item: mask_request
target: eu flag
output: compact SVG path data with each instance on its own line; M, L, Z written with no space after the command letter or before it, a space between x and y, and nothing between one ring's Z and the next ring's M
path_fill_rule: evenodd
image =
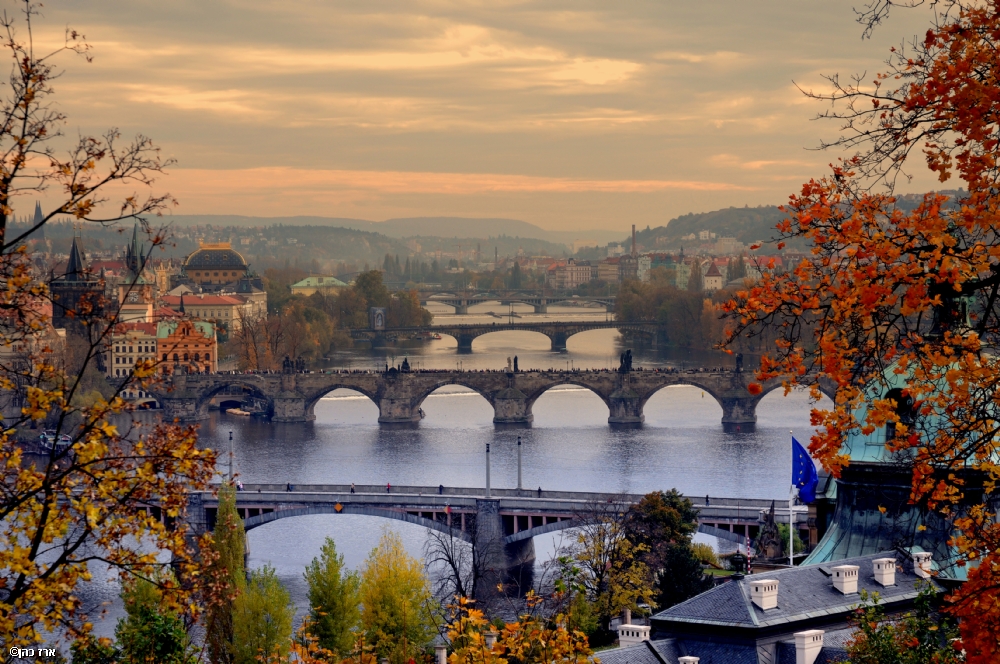
M814 463L803 446L793 437L792 442L793 468L792 477L794 486L799 488L799 499L804 503L812 503L815 499L815 492L818 482L818 474Z

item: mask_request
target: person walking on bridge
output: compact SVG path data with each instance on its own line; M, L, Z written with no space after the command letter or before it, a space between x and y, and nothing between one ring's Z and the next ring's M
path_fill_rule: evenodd
M351 494L355 494L355 483L352 482L351 484L350 491Z
M387 495L389 493L391 493L391 483L387 483L386 488Z

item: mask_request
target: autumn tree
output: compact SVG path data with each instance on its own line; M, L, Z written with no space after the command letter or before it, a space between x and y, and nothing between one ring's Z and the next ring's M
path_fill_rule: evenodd
M201 570L184 519L188 492L205 488L214 471L214 453L198 449L194 430L167 423L137 426L130 414L132 406L121 398L125 390L149 390L156 373L155 362L140 362L118 383L94 390L92 380L108 337L120 322L116 303L102 301L103 284L80 302L57 302L79 324L70 334L81 341L70 371L60 333L52 327L52 297L27 253L32 234L57 217L106 225L138 219L155 249L165 237L149 227L146 217L158 214L173 202L169 195L127 195L112 203L112 191L149 188L167 165L152 142L142 135L129 142L113 129L99 136L63 136L66 119L56 104L53 83L59 74L59 57L76 54L88 59L89 47L78 33L67 29L64 44L50 52L39 52L32 35L39 13L27 0L19 13L2 15L0 29L10 66L0 101L0 393L3 407L0 440L0 635L5 647L36 646L46 632L86 633L89 629L76 588L90 580L92 562L101 561L126 579L145 579L158 588L166 605L188 617L198 609L187 598ZM26 228L12 226L15 204L43 194L51 208ZM35 445L42 427L55 430L55 442ZM161 574L169 563L177 574Z
M961 619L962 638L969 662L994 662L1000 659L1000 530L995 509L1000 453L996 395L1000 377L997 347L1000 336L1000 238L998 232L1000 158L1000 53L995 49L1000 32L1000 6L996 3L933 2L936 20L924 36L908 46L892 48L885 72L871 80L830 78L832 93L816 96L833 105L825 116L841 121L842 136L826 146L857 150L856 156L834 164L830 176L805 183L784 208L789 217L778 226L780 240L806 240L811 254L779 275L769 271L726 306L733 335L778 331L778 348L762 359L758 379L782 377L791 384L810 384L817 399L819 376L837 386L833 407L813 409L812 422L819 428L809 444L812 455L837 476L850 461L842 445L850 433L885 441L886 455L912 467L912 500L953 520L956 529L952 542L969 579L947 599L946 610ZM922 165L942 183L957 179L964 188L951 196L933 193L903 201L892 188ZM879 1L867 10L870 29L894 3Z
M173 609L164 603L162 593L156 585L144 579L137 579L126 584L122 594L126 617L118 621L115 633L120 664L195 664L198 660L197 653L191 642L181 616Z
M287 657L291 650L293 609L290 595L277 577L273 567L266 566L251 572L242 591L237 596L232 605L233 627L232 664L255 664L273 659L279 661Z
M580 524L574 531L575 542L569 547L568 554L579 567L578 581L585 591L587 599L593 606L602 629L610 631L610 620L626 609L635 609L641 603L650 603L654 597L652 572L642 558L649 549L645 544L631 541L628 536L629 501L623 498L617 500L594 502L576 516Z
M235 645L233 603L246 586L245 566L246 536L241 518L236 509L236 490L232 484L226 483L219 490L219 503L211 546L212 558L206 575L207 579L205 602L208 606L204 617L205 627L205 643L211 664L231 664L234 660Z
M308 587L308 595L310 608L308 630L310 634L316 638L318 645L332 652L345 655L351 652L355 644L355 632L360 625L359 594L360 579L357 573L345 568L343 556L338 554L333 539L327 538L322 547L320 556L313 559L304 574Z
M408 555L399 536L393 532L385 530L377 547L371 551L361 571L360 593L362 606L361 625L365 640L379 657L388 657L393 664L405 662L411 657L421 652L431 641L435 633L430 588L422 563Z

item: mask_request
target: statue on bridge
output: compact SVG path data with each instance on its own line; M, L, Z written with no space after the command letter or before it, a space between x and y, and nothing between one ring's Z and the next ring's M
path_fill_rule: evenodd
M507 358L507 372L512 374L513 370L512 363L512 359L509 355Z
M282 373L293 373L293 362L287 354L282 363Z
M518 357L515 355L513 359L513 370L514 374L519 372L518 361Z
M631 348L620 354L620 360L619 373L628 373L632 371L632 361L633 361Z
M404 357L404 359L400 368L401 372L408 373L412 370L408 361L408 357Z

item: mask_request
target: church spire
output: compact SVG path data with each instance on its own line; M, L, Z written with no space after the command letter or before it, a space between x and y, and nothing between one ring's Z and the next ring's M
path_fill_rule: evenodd
M83 278L86 269L83 255L78 243L78 238L74 236L72 242L69 259L66 270L66 277L72 280L79 280Z
M183 299L184 295L182 292L180 296L179 309L179 313L183 315L185 314L184 300Z
M132 239L130 243L126 248L126 264L129 269L134 275L138 276L142 270L144 261L142 250L142 246L138 235L139 225L136 221L133 231Z
M32 227L37 226L44 221L44 216L41 209L39 201L36 201L34 213L32 223Z

